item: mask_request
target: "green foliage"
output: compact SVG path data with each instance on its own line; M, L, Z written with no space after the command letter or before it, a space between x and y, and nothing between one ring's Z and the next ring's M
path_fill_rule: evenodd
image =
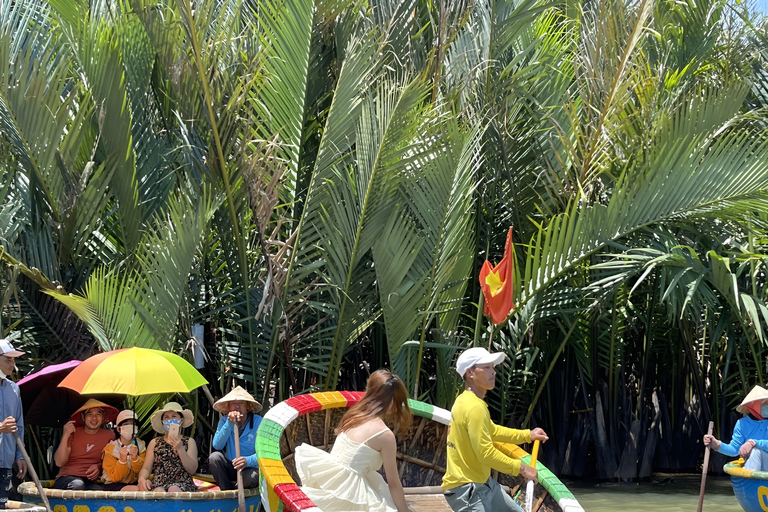
M0 5L0 258L10 271L2 277L0 326L40 361L84 357L95 351L137 345L186 353L194 324L203 324L207 376L223 394L234 381L244 382L268 404L305 390L360 387L373 366L390 365L415 397L449 407L462 384L451 367L458 351L474 343L506 352L490 402L495 419L506 424L541 424L570 436L569 409L595 424L600 403L614 462L618 462L626 426L640 419L648 430L664 392L679 435L696 435L678 423L726 417L729 408L754 382L763 382L768 334L765 248L768 244L768 152L765 115L768 54L764 22L739 6L717 1L546 2L539 0L476 2L260 0L105 0L101 1L25 0ZM504 325L492 329L483 317L477 273L483 260L499 261L508 227L514 226L515 308ZM137 404L147 413L155 402Z

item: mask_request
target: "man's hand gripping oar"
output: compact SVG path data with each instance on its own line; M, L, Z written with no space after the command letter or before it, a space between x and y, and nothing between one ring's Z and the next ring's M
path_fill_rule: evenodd
M531 438L534 442L530 465L521 464L520 474L528 480L526 487L526 512L532 512L533 505L534 487L538 480L538 471L535 467L539 448L539 443L548 441L548 437L542 428L531 429Z

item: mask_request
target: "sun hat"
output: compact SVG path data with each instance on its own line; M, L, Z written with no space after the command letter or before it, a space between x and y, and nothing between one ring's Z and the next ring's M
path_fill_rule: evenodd
M497 353L491 353L483 347L474 347L466 350L461 353L456 362L456 370L462 378L464 377L466 370L476 365L482 364L493 363L494 366L499 364L506 358L505 354L501 352Z
M759 385L755 385L742 402L736 409L739 412L744 414L749 413L761 418L760 409L761 402L768 399L768 391Z
M179 403L171 401L167 403L164 407L153 413L151 420L151 425L156 432L165 434L166 430L163 426L162 419L163 412L174 411L179 413L182 417L180 427L183 428L190 426L194 422L193 414L190 410L184 409Z
M229 411L228 406L228 402L235 401L246 401L249 412L257 413L262 410L262 405L251 395L246 390L240 386L237 386L229 393L217 401L213 406L214 409L222 414L227 414Z
M123 422L129 419L133 419L136 423L137 419L136 414L131 410L124 410L119 413L115 422L115 426L120 426L122 422Z
M9 357L19 357L25 354L25 352L16 350L10 342L9 340L2 338L4 339L0 339L0 350L2 350L2 355Z
M95 399L90 398L78 409L69 418L74 422L76 426L84 426L83 416L82 413L93 408L99 408L103 410L104 416L101 426L107 423L114 420L118 414L117 408Z

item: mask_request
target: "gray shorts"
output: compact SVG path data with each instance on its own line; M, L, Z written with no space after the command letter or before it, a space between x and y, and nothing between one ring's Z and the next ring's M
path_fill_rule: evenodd
M489 478L487 482L483 483L468 483L444 492L446 500L453 511L458 512L522 512L522 509L512 498L493 478Z

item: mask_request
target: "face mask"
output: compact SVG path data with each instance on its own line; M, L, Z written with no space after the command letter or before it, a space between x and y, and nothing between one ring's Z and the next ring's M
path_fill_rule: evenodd
M163 426L166 431L169 431L171 425L176 424L178 425L180 423L179 420L175 419L169 419L164 421L163 422Z
M119 433L120 431L121 438L128 440L132 439L135 434L136 430L136 425L125 425L118 427Z
M765 404L761 405L761 415L764 419L768 419L768 404Z

